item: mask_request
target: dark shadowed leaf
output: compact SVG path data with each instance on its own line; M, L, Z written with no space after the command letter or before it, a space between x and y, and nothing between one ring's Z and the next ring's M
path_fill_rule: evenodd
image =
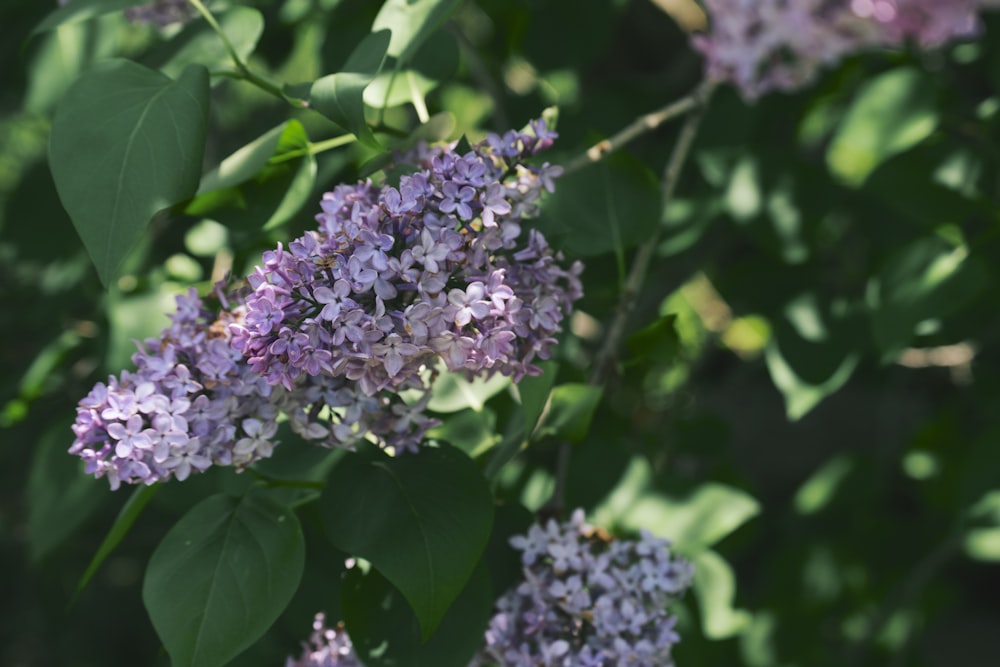
M107 285L155 213L191 196L197 188L204 146L208 108L208 72L201 66L190 66L176 81L128 60L111 60L84 74L67 92L54 118L49 153L50 163L59 196L93 260L102 281Z
M305 553L303 535L295 513L260 494L252 493L239 499L219 494L208 498L192 509L169 531L151 557L143 585L143 599L153 624L175 667L192 666L215 667L226 664L264 634L284 609L297 588L303 569Z
M390 457L377 450L347 454L337 463L328 479L321 501L324 523L331 541L344 552L366 559L404 595L419 619L423 640L431 636L470 577L488 541L493 515L492 497L484 479L470 459L456 448L442 445L434 448L425 446L419 453Z
M552 390L546 412L542 416L537 428L536 437L551 436L572 442L580 442L586 437L595 412L601 400L603 388L581 383L568 383L556 387Z
M99 568L122 541L150 501L158 489L158 485L151 486L140 486L133 491L119 512L112 526L99 547L77 585L77 593L81 592L87 585Z
M345 581L341 601L345 623L355 649L368 667L465 667L482 642L483 633L489 620L493 604L489 574L481 561L459 595L448 610L434 634L426 642L422 639L420 625L403 595L373 568L365 575L357 568L349 572Z
M610 159L561 178L556 182L555 192L543 202L544 220L543 231L557 246L573 254L587 256L620 250L636 245L649 237L659 224L661 209L659 191L655 176L647 167L622 155L615 155Z
M390 38L389 31L381 30L365 37L354 50L341 71L318 79L311 87L309 97L311 106L321 113L352 133L364 144L377 149L381 147L365 120L364 109L364 91L380 70L384 61Z

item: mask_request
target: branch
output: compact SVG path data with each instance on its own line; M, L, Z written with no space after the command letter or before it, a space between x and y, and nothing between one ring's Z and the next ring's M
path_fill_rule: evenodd
M692 111L684 125L665 168L661 183L662 211L671 202L683 167L688 157L706 108L715 86L712 81L704 83L689 97L639 119L606 142L608 146L602 148L603 142L590 149L586 154L566 167L567 172L573 164L594 162L623 144L675 116ZM659 242L661 226L652 235L636 252L621 295L618 309L594 361L588 383L595 386L603 386L609 378L626 328L628 318L644 283L654 254ZM572 444L564 441L560 444L553 496L547 509L560 514L565 506L565 492ZM593 153L597 156L592 159L588 157ZM650 117L655 124L650 126Z
M703 85L691 94L660 109L640 117L610 138L603 140L592 146L583 154L564 165L564 173L571 173L585 167L598 162L611 153L619 149L636 138L654 130L670 120L703 106L707 99L705 91L707 86Z
M589 380L591 384L600 385L605 383L614 364L626 327L627 321L644 282L661 235L659 227L638 249L633 259L631 270L627 278L615 317L594 360L593 370ZM690 98L694 100L695 112L690 115L682 129L664 172L661 184L662 210L666 210L673 198L681 172L697 134L705 109L714 89L714 84L710 82L701 86Z

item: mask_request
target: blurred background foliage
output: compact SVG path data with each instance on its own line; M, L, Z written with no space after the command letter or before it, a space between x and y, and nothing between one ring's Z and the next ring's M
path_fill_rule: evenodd
M595 522L623 535L644 527L675 542L698 566L696 589L683 606L677 664L764 667L898 665L972 667L996 665L1000 547L1000 320L996 306L1000 245L1000 23L990 19L982 39L929 53L878 53L852 58L798 95L772 95L750 107L728 89L716 94L673 202L662 211L657 181L676 136L676 125L649 134L612 158L562 178L539 226L567 255L586 259L585 297L547 374L520 392L554 392L527 449L501 473L497 495L537 511L552 493L559 439L575 440L567 491L570 506L585 506ZM94 382L128 366L134 339L158 332L178 290L248 269L262 250L311 226L321 192L372 171L372 150L356 143L307 158L287 155L155 219L114 285L105 291L57 197L45 159L52 112L74 78L100 60L121 55L175 74L189 61L225 68L225 54L201 22L163 33L130 25L115 13L26 39L51 8L30 0L6 0L0 12L0 293L0 462L0 593L6 621L0 629L0 664L77 666L167 664L140 602L141 576L150 552L180 515L216 489L240 489L248 479L224 469L164 487L88 588L76 597L76 584L130 491L110 492L66 455L75 405ZM690 92L700 79L700 61L688 46L687 31L705 19L690 1L605 0L581 6L572 0L467 0L412 60L405 78L416 87L438 137L480 139L487 130L519 127L546 107L558 105L560 138L549 161L564 162L638 117ZM275 80L296 85L338 70L370 28L380 4L361 0L260 0L214 6L241 53ZM343 132L318 114L289 109L246 83L215 76L205 170L283 123L275 156ZM296 650L318 608L336 618L343 565L307 508L302 512L309 546L304 585L271 633L233 664L276 665ZM477 457L500 443L516 415L515 389L497 381L483 388L442 387L434 407L444 419L438 433ZM601 396L581 386L617 303L633 250L659 225L665 226L652 273L641 292L618 374ZM364 94L373 122L412 128L419 113L412 96L384 74ZM266 466L302 471L326 464L326 453L288 444Z

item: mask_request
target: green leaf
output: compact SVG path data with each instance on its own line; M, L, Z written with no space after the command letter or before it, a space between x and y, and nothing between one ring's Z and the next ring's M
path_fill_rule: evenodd
M632 356L629 363L654 364L668 364L675 361L681 345L676 328L677 314L669 314L660 317L655 321L631 335L626 341L628 349Z
M355 135L361 142L370 147L381 150L381 146L368 126L364 113L364 91L382 67L390 41L390 32L383 30L367 35L356 47L341 71L318 79L311 87L309 99L311 107Z
M707 638L716 640L731 637L740 633L752 619L752 615L746 610L734 608L736 584L735 574L730 564L714 551L708 550L697 555L694 559L695 570L694 583L694 592L699 602L703 630Z
M182 31L165 44L162 51L150 57L154 68L171 77L177 77L189 65L200 64L210 68L216 68L233 65L230 55L219 36L206 21L192 21ZM216 14L217 21L242 61L246 61L253 52L263 32L265 20L258 10L248 7L235 6Z
M589 432L590 424L603 395L603 388L581 383L568 383L556 387L552 390L546 411L542 416L534 437L544 437L551 436L572 442L581 442Z
M468 408L478 411L482 410L486 401L506 388L510 385L510 378L498 374L486 380L477 377L470 381L465 379L462 374L444 371L438 377L432 386L432 395L427 408L435 412L446 413L456 412Z
M955 245L937 237L925 237L898 250L873 280L871 295L872 326L875 339L885 362L891 362L911 342L920 323L947 317L961 310L986 290L990 283L990 272L983 260L975 256L970 256L965 245Z
M387 0L380 10L372 25L372 32L387 30L391 31L392 38L388 46L388 55L395 57L400 64L407 63L425 41L448 17L459 5L461 0Z
M50 30L59 26L71 24L86 20L148 2L148 0L74 0L53 11L32 31L31 36Z
M39 563L60 546L97 511L108 497L106 482L83 473L79 457L69 455L66 450L72 438L71 420L60 420L38 440L27 483L28 511L28 542L31 561Z
M176 81L130 61L114 60L102 63L84 75L68 90L54 118L48 158L59 195L90 255L104 284L109 284L129 250L138 241L154 214L191 196L197 190L205 139L208 108L208 72L201 66L190 66Z
M535 376L525 376L517 385L517 389L523 411L524 425L524 433L529 435L533 433L546 406L558 372L559 365L552 361L545 361L538 364L542 371L541 375Z
M674 542L682 553L692 555L699 553L726 537L759 513L762 508L757 500L742 490L716 483L705 483L697 488L691 495L683 498L673 498L651 490L637 493L618 510L620 514L617 521L624 529L633 530L645 528Z
M143 599L153 624L175 667L224 665L252 644L267 631L286 606L297 588L303 570L305 551L303 535L296 514L257 492L238 499L223 495L211 496L194 507L167 534L150 559L143 585Z
M407 67L389 72L382 71L364 91L364 100L367 105L374 108L391 108L412 102L415 95L422 99L456 73L459 61L459 49L455 37L440 29L423 44Z
M77 79L81 73L91 68L94 63L112 57L120 47L117 38L120 26L116 23L104 20L60 26L43 37L29 64L28 86L25 96L25 110L48 116L65 92Z
M436 632L426 642L422 639L420 626L404 596L374 569L363 575L358 567L348 572L342 591L342 606L345 624L356 652L368 667L466 667L482 642L482 637L491 615L493 603L489 574L481 561L467 583L447 612Z
M433 633L472 574L489 538L493 514L492 498L485 481L473 462L464 454L451 446L425 447L419 453L390 457L377 450L363 454L349 452L334 466L320 501L324 524L331 541L344 552L366 559L404 595L419 620L422 639L426 641Z
M591 256L624 249L638 244L647 239L657 228L661 215L660 195L656 178L646 166L623 155L614 155L607 160L561 178L556 183L555 192L543 201L544 216L541 229L553 244L574 255Z
M930 136L938 123L932 79L916 68L902 67L887 72L868 81L859 92L846 114L827 151L827 164L832 172L847 183L854 186L862 184L873 170L886 159L910 148Z
M134 490L119 512L111 528L99 547L77 585L77 594L83 591L102 564L118 546L127 534L159 488L158 484L151 486L140 486Z
M275 154L285 129L293 121L286 121L242 147L226 158L216 167L203 176L198 190L199 194L211 191L229 188L250 180L262 169Z

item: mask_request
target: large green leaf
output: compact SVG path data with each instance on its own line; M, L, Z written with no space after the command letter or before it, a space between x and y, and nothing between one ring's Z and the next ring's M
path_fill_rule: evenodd
M239 499L220 494L207 498L192 509L170 530L151 557L143 585L143 599L153 624L175 667L224 665L263 635L284 609L297 588L303 570L305 551L303 535L295 513L260 494L252 493Z
M387 0L380 10L372 25L372 31L390 30L393 37L388 46L388 55L396 58L399 64L405 64L417 51L426 38L437 29L458 6L461 0Z
M412 102L415 97L423 98L454 74L459 64L459 49L455 37L440 29L423 44L407 67L389 72L385 71L381 72L364 91L365 104L374 108L389 108Z
M449 413L468 408L478 411L482 410L487 400L507 388L510 384L510 378L498 374L486 380L477 377L470 381L465 379L461 373L444 371L435 381L432 387L432 396L428 405L429 409L436 412Z
M858 94L833 138L827 153L827 162L832 172L850 185L860 185L876 167L886 159L911 147L928 137L934 130L938 122L932 80L924 73L914 68L902 67L887 72L868 81Z
M331 541L344 552L366 559L402 593L416 614L424 641L431 636L455 599L466 585L489 539L493 515L492 497L484 479L472 461L465 454L449 445L435 448L425 447L418 453L390 457L377 450L346 454L332 470L321 499L323 520Z
M364 91L382 68L390 41L390 32L382 30L368 35L356 47L341 71L321 78L312 84L309 95L310 105L319 112L351 132L364 144L377 149L381 147L368 125L364 113Z
M355 650L368 667L465 667L482 642L483 633L489 620L493 604L489 574L481 561L467 583L445 615L436 632L426 642L422 639L420 625L403 596L374 568L364 575L356 568L348 573L344 585L341 602L346 626Z
M154 214L193 195L199 182L208 111L208 71L200 66L191 66L176 80L127 60L111 60L83 75L64 97L53 122L49 153L50 163L59 196L94 262L102 282L109 284L131 247L138 241Z

